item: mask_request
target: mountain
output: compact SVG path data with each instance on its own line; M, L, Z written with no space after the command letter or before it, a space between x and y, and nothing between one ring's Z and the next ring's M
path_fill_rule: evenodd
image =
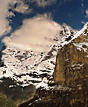
M74 86L76 86L79 81L81 82L81 79L87 79L88 75L88 23L87 23L82 30L75 35L73 39L72 37L72 40L67 43L60 49L59 50L57 54L56 66L54 74L54 78L56 82L61 82L61 84L71 85L71 87Z
M0 77L4 77L3 76L7 78L8 77L9 77L17 81L18 83L18 85L25 86L29 86L27 85L32 84L37 87L35 88L43 87L47 89L49 88L47 84L49 79L52 79L52 75L54 71L55 64L57 52L59 47L59 42L60 42L65 39L64 38L67 34L68 36L72 34L72 37L76 31L74 30L70 27L64 24L63 27L64 28L60 31L61 32L57 34L53 40L52 42L54 43L55 40L55 44L51 45L49 51L47 52L35 52L31 50L32 51L24 50L23 50L9 46L4 46L4 49L2 51L2 59L1 57L2 63L0 69L1 72ZM20 84L19 83L20 81Z
M86 23L82 30L78 31L71 39L71 35L70 35L67 37L65 37L64 42L61 42L60 46L58 49L56 60L55 69L53 74L54 80L54 84L49 84L55 88L47 90L42 89L41 91L41 88L37 90L36 94L33 99L28 102L28 105L29 106L26 106L27 103L25 103L19 106L19 107L47 107L51 106L56 107L75 107L73 106L80 107L78 106L85 107L83 106L87 107L88 105L88 23Z
M0 87L0 92L4 94L13 101L17 100L15 101L16 105L22 104L18 107L32 107L34 106L47 107L52 104L56 107L59 105L64 106L62 105L67 104L66 107L68 104L68 107L77 103L78 105L80 104L84 104L84 100L88 101L84 97L81 103L81 101L82 97L81 98L77 100L76 92L83 96L83 95L87 93L87 88L84 87L88 85L85 83L86 85L82 84L87 80L87 63L88 65L87 56L87 50L88 22L83 28L82 30L78 31L74 30L68 26L64 24L63 28L57 36L53 41L54 41L58 42L52 46L50 46L50 50L47 52L41 52L27 51L19 49L10 46L5 46L3 47L1 61L0 74L1 80L0 78L0 83L1 89ZM57 38L61 37L61 40ZM84 93L80 93L84 91L86 92ZM40 106L41 104L45 104L44 105ZM87 94L86 97L88 97ZM3 91L2 89L3 86Z
M36 94L33 99L29 101L29 106L25 106L28 107L34 107L32 106L41 107L46 107L50 106L57 107L59 106L64 107L75 107L73 106L79 107L79 105L83 107L84 106L88 106L88 86L88 52L87 48L88 50L88 23L86 23L82 30L78 31L71 39L71 35L70 34L67 38L66 36L63 43L62 41L60 44L60 48L59 46L56 59L55 69L53 74L54 80L55 83L52 84L54 88L53 89L45 90L40 90L42 89L37 90ZM21 107L27 103L24 103L24 104L19 107Z
M31 51L28 51L28 50L21 50L21 49L15 48L13 46L8 46L4 44L3 48L1 53L1 63L0 63L0 86L1 88L0 88L0 92L6 94L6 96L10 97L13 101L15 96L17 96L17 98L16 99L17 101L16 102L18 104L18 100L20 104L19 98L21 100L21 104L22 102L25 102L25 98L27 100L26 95L27 97L31 97L32 99L33 95L34 95L36 89L42 88L41 89L49 90L50 88L53 88L53 86L49 84L53 84L55 82L53 81L53 72L54 72L54 68L55 68L56 56L57 55L57 52L60 46L60 42L65 40L65 36L69 35L68 36L70 35L73 36L78 31L72 29L72 28L64 24L64 23L60 32L58 32L58 34L55 37L52 42L56 44L51 45L49 51L47 52L45 51L45 52L35 52L31 50ZM23 97L22 96L24 96L24 99L22 99ZM13 92L15 93L12 95ZM26 87L29 87L26 89ZM32 94L30 94L30 91ZM22 94L22 96L20 96ZM25 94L25 95L23 95L23 94ZM7 91L8 90L8 92Z

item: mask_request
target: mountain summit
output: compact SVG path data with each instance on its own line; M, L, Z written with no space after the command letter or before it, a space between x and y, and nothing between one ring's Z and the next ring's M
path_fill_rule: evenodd
M77 32L77 31L64 24L62 27L63 29L57 34L53 40L56 44L51 45L53 46L49 46L50 48L48 52L35 52L31 50L30 51L26 50L23 50L16 48L7 45L3 47L1 59L0 70L0 91L6 95L8 97L14 102L16 100L16 102L15 103L16 105L23 104L18 107L29 107L36 106L36 103L38 107L39 107L39 105L43 103L45 105L40 107L46 107L53 104L56 107L59 105L63 106L65 100L66 100L68 105L73 105L76 101L77 105L80 101L81 104L81 99L75 95L74 91L75 89L75 92L83 91L87 92L86 89L84 90L85 85L83 81L87 84L88 70L88 22L83 28L83 29ZM29 101L27 106L25 106L25 101ZM85 97L82 101L84 105L84 100L86 100L86 98ZM72 98L72 94L75 97L75 102L73 97ZM66 96L67 100L63 98ZM61 40L57 38L59 38L60 35ZM67 95L71 96L69 97L69 99ZM15 95L17 97L16 98L15 100ZM3 91L2 89L3 86ZM54 99L53 101L51 100Z
M48 81L52 79L52 75L54 71L56 58L57 52L60 46L59 47L60 42L65 40L66 35L69 36L69 35L73 36L75 34L76 30L74 30L70 27L64 24L62 27L62 29L57 33L59 34L56 34L52 41L53 44L48 46L49 48L48 53L46 50L41 52L35 52L31 50L25 50L14 47L10 45L10 46L6 44L5 45L5 49L2 50L2 57L1 59L3 64L1 64L2 66L0 68L0 77L4 77L3 76L7 78L8 77L9 77L17 81L18 85L20 85L24 87L29 85L32 84L37 88L41 87L44 88L48 89L49 88L48 83ZM21 84L18 83L20 82ZM5 40L6 42L6 39Z
M36 95L29 103L30 106L28 107L39 107L41 104L41 107L48 107L53 105L53 107L75 107L73 106L79 107L79 105L82 107L87 107L88 105L88 22L83 28L83 29L79 31L74 35L70 35L64 38L64 42L61 42L59 47L58 50L56 60L55 69L53 74L54 80L53 89L45 90L40 90L42 89L37 90ZM34 99L37 98L37 100ZM21 105L20 107L22 107Z

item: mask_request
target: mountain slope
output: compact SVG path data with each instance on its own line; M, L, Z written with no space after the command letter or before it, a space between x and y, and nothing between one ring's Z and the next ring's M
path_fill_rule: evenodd
M58 51L56 59L55 70L53 76L54 74L54 79L55 85L54 83L54 88L49 90L46 90L39 88L36 93L33 99L28 102L28 104L26 103L23 104L18 107L47 107L51 106L56 107L79 107L79 106L83 107L87 107L88 105L88 24L86 24L83 28L82 30L81 30L72 37L72 40L71 37L65 38L67 40L65 41L63 42L59 48ZM71 38L70 39L70 40L67 41L68 38Z
M52 42L56 41L55 42L55 44L51 45L49 51L47 52L35 52L31 50L31 51L18 49L10 46L11 47L7 46L6 45L5 49L2 50L2 67L0 67L0 75L1 79L4 75L4 77L9 77L17 81L17 84L23 86L21 87L27 86L31 84L33 84L37 88L41 87L44 88L49 89L48 82L53 79L52 75L54 71L55 65L56 57L60 42L65 40L64 36L65 37L68 33L68 36L71 35L73 36L74 35L76 31L74 30L70 27L66 25L63 25L63 29L56 35Z
M84 45L83 51L80 51L84 42L85 45L87 45L87 32L88 34L87 27L88 26L87 24L83 27L84 28L75 34L76 31L72 30L71 28L66 25L63 26L63 30L58 34L56 38L52 39L55 41L57 41L57 43L52 46L50 46L50 50L47 52L38 52L21 50L10 46L5 46L5 47L2 51L1 65L0 68L0 91L4 93L7 96L14 101L15 96L17 96L16 99L16 103L17 105L19 100L22 104L24 101L28 101L28 99L34 98L25 104L23 104L19 106L22 107L29 107L36 106L36 103L38 107L41 104L43 104L42 107L48 106L53 104L56 107L59 105L64 106L62 105L66 103L69 105L68 106L74 103L74 97L76 97L75 93L74 92L73 90L76 90L75 92L78 92L80 88L78 85L77 91L76 88L71 89L71 84L69 88L69 84L73 82L74 84L74 76L76 79L80 77L81 74L82 78L81 77L81 81L85 74L82 76L82 73L84 66L81 68L82 67L81 64L78 63L81 59L84 59L84 62L81 63L87 62L86 59L88 58L84 58L84 54L87 55L86 52L86 48ZM64 67L69 69L71 68L66 65L68 65L70 66L77 70L79 69L79 66L82 70L81 73L77 71L79 75L70 74L70 77L68 72L68 70L66 75L64 75L66 71L66 69L64 72ZM66 61L68 61L67 59L71 58L70 57L72 58L70 61L71 62L64 65L65 60ZM81 57L79 61L79 57L75 58L78 54L82 56ZM64 37L59 41L58 36ZM72 60L74 55L74 59L76 58L78 60ZM53 81L53 71L54 73L54 80L56 81ZM28 93L31 93L32 95L31 97ZM64 95L66 98L68 99L64 99ZM81 91L84 91L82 89L80 92L81 95ZM80 44L79 46L80 42L82 42L81 45ZM59 61L61 63L58 63L58 59ZM82 101L83 101L86 99L84 98ZM64 82L67 80L67 83ZM69 95L69 99L68 97L67 95ZM73 63L75 61L74 65ZM68 81L72 80L71 81L71 82ZM35 87L35 88L33 87L34 85ZM62 66L61 68L59 67ZM55 73L54 71L55 68ZM85 91L86 93L86 88ZM35 92L36 89L36 94ZM23 96L18 96L21 95ZM51 100L54 99L53 101ZM68 51L69 49L69 53ZM58 51L58 55L57 53ZM8 93L7 91L8 89Z

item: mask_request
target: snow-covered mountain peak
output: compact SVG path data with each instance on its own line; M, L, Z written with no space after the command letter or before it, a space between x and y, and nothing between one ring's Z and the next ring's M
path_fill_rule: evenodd
M54 42L55 40L55 44L51 45L49 51L47 52L35 52L31 50L29 51L23 50L9 46L5 46L7 47L3 50L2 51L2 59L1 57L2 63L0 69L0 78L6 77L7 78L11 78L17 81L17 85L20 85L24 87L25 86L29 86L27 85L33 84L36 88L40 88L40 87L48 89L51 88L48 84L49 82L53 82L53 78L52 75L54 71L56 61L56 57L58 49L61 47L61 43L63 47L63 43L64 45L67 40L65 39L70 36L74 38L74 34L76 33L76 30L74 30L68 26L64 25L63 28L60 33L58 33L53 40ZM60 35L61 37L61 39L57 39L59 38Z

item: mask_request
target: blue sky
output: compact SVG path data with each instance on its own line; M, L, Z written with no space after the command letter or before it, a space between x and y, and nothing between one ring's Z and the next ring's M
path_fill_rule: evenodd
M53 4L43 7L38 6L35 2L31 3L32 2L24 2L28 4L26 5L29 5L33 11L30 13L25 13L27 14L19 12L18 12L12 9L8 10L11 11L15 14L13 17L7 19L9 20L9 19L13 21L9 22L8 20L8 22L5 20L1 20L6 18L1 18L0 23L3 21L3 23L4 21L7 27L8 23L10 25L12 29L10 33L9 31L9 33L4 35L2 38L4 38L4 36L10 36L11 34L11 32L13 32L20 28L22 24L25 19L30 19L34 17L39 14L42 15L45 13L50 14L51 14L52 21L53 20L57 22L57 23L61 24L65 23L75 29L79 29L78 30L82 28L83 26L82 22L81 24L82 21L87 22L88 20L88 16L86 17L85 18L86 14L85 12L88 8L88 0L55 0L57 1L53 3L55 4ZM1 0L1 5L2 3L6 2L5 0L4 0L5 1ZM2 9L4 12L4 9L6 6L4 8L4 3L3 6L2 7L3 9ZM6 9L5 8L5 13L4 14L8 13L7 12ZM83 7L81 6L82 4L83 2ZM6 0L8 1L10 0ZM25 0L27 1L29 0ZM1 27L2 29L2 26ZM4 27L3 28L4 30Z
M86 0L82 3L84 3L84 7L81 7L81 5L82 1L80 0L68 0L64 1L66 0L62 1L64 0L60 1L62 0L57 0L57 2L49 6L43 7L39 7L34 3L32 3L30 4L32 9L33 9L33 12L29 14L23 14L15 12L13 13L15 13L15 17L12 18L13 22L14 23L11 23L12 26L14 30L17 29L21 24L22 26L22 21L27 18L31 18L37 15L37 14L41 14L42 15L44 13L51 13L52 15L52 19L57 22L61 24L65 23L71 26L76 29L78 29L82 28L82 26L81 21L83 20L84 22L88 21L88 17L85 17L85 12L87 8L88 10L87 2L88 4L88 1ZM84 13L81 12L83 11Z

